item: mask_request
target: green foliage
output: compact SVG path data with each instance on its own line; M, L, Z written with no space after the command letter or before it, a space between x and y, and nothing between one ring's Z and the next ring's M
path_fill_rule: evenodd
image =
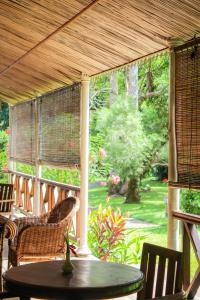
M168 55L162 55L143 62L138 67L138 77L139 111L135 113L132 103L125 98L126 89L125 85L126 77L126 69L117 71L118 85L118 99L110 106L109 102L110 92L110 77L106 75L99 76L92 84L91 95L93 95L91 102L95 102L95 105L91 105L90 124L90 133L92 144L97 136L101 136L101 146L99 145L96 150L96 158L98 155L98 147L106 148L108 154L107 161L110 165L110 170L115 173L119 174L123 181L131 176L142 177L150 172L154 165L160 163L160 164L167 163L167 149L166 144L167 140L168 114L168 86L169 80L168 75L169 59ZM91 171L92 181L102 176L103 172L98 173L98 167L101 167L101 162L99 165L98 158L91 162ZM94 156L94 148L91 146L92 156Z
M24 173L30 175L34 176L35 174L35 167L30 165L17 162L16 165L16 171Z
M123 240L124 236L125 228L125 220L122 216L120 210L115 212L109 207L103 209L100 204L97 211L93 211L90 215L89 226L88 238L89 242L89 247L91 248L93 255L103 260L109 261L111 256L113 255L114 250L117 246L119 240Z
M64 169L66 170L58 169L53 169L49 167L45 166L42 166L42 178L55 181L57 182L69 184L79 186L80 184L80 177L79 170L77 169ZM35 174L35 168L34 166L26 165L28 164L17 163L16 167L17 171L34 176Z
M148 91L147 80L146 76L148 72L151 72L153 79L153 84L151 92L153 96L145 98L140 104L140 109L142 122L144 133L148 139L148 151L149 155L144 163L145 167L145 172L148 172L155 163L167 163L167 150L166 143L168 138L167 134L168 122L168 86L169 82L168 75L169 59L167 55L165 55L150 60L142 65L139 70L139 76L140 90L144 96Z
M7 180L6 176L3 172L3 169L6 168L7 168L7 163L8 163L7 159L7 155L8 139L8 135L4 132L6 131L0 131L0 177L1 181Z
M111 109L105 108L100 110L98 120L97 127L99 131L104 132L105 138L106 149L108 153L107 161L112 165L114 172L118 174L124 181L128 178L140 176L142 174L143 166L143 162L146 154L145 149L147 142L147 140L143 133L140 116L138 112L134 108L132 101L128 98L121 98L121 97L116 100Z
M184 212L193 214L200 215L200 193L199 191L187 190L182 190L181 195L181 207Z
M2 102L2 106L1 108L2 110L0 112L0 130L4 130L8 128L9 124L9 108L8 104L4 102L3 104Z
M49 167L45 166L43 166L42 169L42 178L68 184L79 186L80 184L80 174L78 169L64 169L66 170L58 169L53 169Z
M130 232L132 235L133 231L126 230L125 225L125 219L122 215L119 208L116 212L109 206L103 209L101 204L97 210L91 212L89 222L88 243L93 255L103 260L114 262L130 264L137 263L139 262L141 250L140 238L135 236L130 238Z
M111 167L110 165L101 154L101 150L104 150L103 145L104 147L104 138L102 134L98 133L94 136L91 136L90 139L90 147L89 166L89 181L92 182L93 182L99 179L106 178L108 177L111 169Z
M159 94L167 96L168 92L168 88L169 74L168 70L169 66L169 58L168 54L164 55L163 55L148 59L141 64L139 66L139 87L140 95L146 93L150 91L158 91L162 92ZM148 74L150 72L152 76L152 84L150 89ZM153 101L155 99L149 98L149 101ZM159 98L160 96L156 97Z
M112 262L113 262L132 265L133 264L138 264L140 263L141 255L141 243L144 238L138 235L135 230L130 230L126 229L125 236L123 241L119 241L119 243L115 250L115 251L112 258Z
M90 110L95 110L105 106L107 104L107 100L109 96L110 91L110 87L109 76L107 75L96 77L94 81L91 81L90 88Z

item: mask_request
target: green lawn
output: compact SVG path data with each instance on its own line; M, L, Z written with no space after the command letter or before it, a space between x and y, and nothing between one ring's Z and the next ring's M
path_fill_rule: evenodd
M118 197L110 199L109 204L106 203L107 191L107 187L99 187L89 190L89 206L92 208L97 208L101 203L105 208L107 204L115 209L119 207L121 210L124 216L128 216L134 219L143 221L147 223L157 224L159 226L155 228L149 228L135 229L136 233L144 237L144 241L152 243L163 246L167 246L167 218L165 214L165 209L164 198L167 193L167 184L155 181L147 181L145 182L151 186L151 191L147 192L141 192L141 202L138 204L124 204L124 197ZM194 255L192 255L191 267L193 275L197 265ZM180 235L180 243L181 241L181 233Z
M151 187L151 191L147 192L141 192L141 202L138 204L124 204L124 197L118 197L110 198L109 204L114 208L120 207L121 211L125 214L128 212L130 215L130 217L147 222L154 223L162 225L166 225L167 219L165 216L165 212L164 197L167 193L167 184L154 181L146 181ZM105 187L98 187L89 190L89 203L90 207L97 208L100 203L104 206L106 206L107 188Z
M167 218L165 214L164 196L167 194L167 184L154 181L149 181L145 183L148 183L151 187L151 191L141 193L141 202L138 204L124 204L124 197L111 198L108 204L114 208L114 209L120 207L121 210L124 216L128 216L135 219L140 220L145 222L159 225L159 227L155 228L137 229L137 232L145 236L145 241L150 241L159 244L166 245L167 231ZM106 206L107 187L97 187L89 191L89 205L93 208L97 208L100 203L104 206Z

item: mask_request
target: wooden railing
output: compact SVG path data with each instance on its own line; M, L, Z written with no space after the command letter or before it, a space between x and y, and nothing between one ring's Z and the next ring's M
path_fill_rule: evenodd
M182 223L182 239L183 261L183 287L187 294L187 299L193 299L195 296L200 285L200 241L197 229L198 226L200 226L200 216L195 215L176 211L173 212L173 217L181 221ZM197 260L197 269L195 274L193 278L191 280L190 276L191 254L190 250L191 244L193 249Z
M79 198L80 193L80 189L79 187L44 179L38 179L40 190L40 194L39 192L40 197L39 202L40 200L40 213L42 214L50 211L54 207L57 202L62 200L71 195ZM35 176L28 175L20 172L12 171L8 171L11 177L11 182L14 186L15 204L17 208L26 214L33 214L33 210L35 198ZM73 221L74 233L76 239L78 239L80 230L79 221L79 213L78 211Z

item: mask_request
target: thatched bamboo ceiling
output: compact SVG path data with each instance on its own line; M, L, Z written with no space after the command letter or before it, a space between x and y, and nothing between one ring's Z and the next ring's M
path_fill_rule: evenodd
M13 103L34 97L48 91L80 80L82 72L91 76L127 63L142 57L166 48L170 39L178 38L183 40L187 40L200 30L200 0L87 0L0 0L0 99Z

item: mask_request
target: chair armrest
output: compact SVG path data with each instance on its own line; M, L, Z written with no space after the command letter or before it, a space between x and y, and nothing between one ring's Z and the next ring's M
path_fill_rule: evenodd
M39 255L43 256L48 255L52 255L58 253L62 253L64 250L64 235L66 231L66 227L67 227L66 223L50 223L47 224L28 225L21 230L18 236L17 243L17 252L19 256L27 255L32 256Z
M5 236L6 238L11 240L14 239L17 233L17 227L15 223L13 221L9 220L8 220L5 225Z
M19 232L25 227L28 225L29 225L46 224L47 218L47 217L48 216L44 215L40 217L24 217L16 219L14 221L18 229L18 233Z

